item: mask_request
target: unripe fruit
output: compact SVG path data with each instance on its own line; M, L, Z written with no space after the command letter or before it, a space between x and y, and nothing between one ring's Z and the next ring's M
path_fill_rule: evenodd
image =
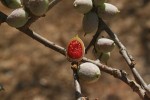
M93 53L96 58L97 59L101 60L99 61L107 65L107 63L110 57L110 52L98 52L94 50L96 49L93 49Z
M41 15L45 14L48 9L49 4L49 0L29 0L28 5L29 3L29 8L32 13L37 16L41 16Z
M85 53L85 47L83 41L77 36L76 36L70 40L67 46L67 50L66 55L68 60L72 62L77 62L81 61Z
M90 11L92 8L93 7L92 0L75 0L73 4L73 5L77 10L79 12L84 14Z
M22 7L21 2L20 0L1 0L2 4L7 7L12 9L16 9L17 8Z
M85 82L90 83L96 82L99 78L101 74L100 69L98 68L99 67L94 64L89 62L85 62L87 63L82 63L79 67L77 71L80 81L81 80Z
M107 1L108 0L106 0L93 0L93 4L97 7L97 6L105 4L103 3Z
M82 25L83 29L85 33L86 34L94 32L96 32L98 28L98 19L99 21L97 14L94 12L90 12L86 14L85 14L83 18Z
M99 6L98 9L98 16L105 20L107 20L111 18L120 12L117 7L113 5L108 3L104 3L104 4Z
M110 39L105 38L102 38L98 39L98 40L95 45L95 48L97 52L110 52L114 49L115 45L114 41Z
M15 10L7 17L6 21L7 23L7 24L13 27L19 28L20 27L24 26L28 20L29 18L28 19L28 14L23 8L19 8Z

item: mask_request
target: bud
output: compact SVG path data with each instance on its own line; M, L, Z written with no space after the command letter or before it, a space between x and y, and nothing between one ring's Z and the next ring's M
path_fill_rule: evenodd
M84 14L90 11L92 8L93 7L92 0L75 0L73 4L73 5L75 8L76 10L77 8L77 11Z
M96 49L93 49L93 53L96 59L97 59L101 60L99 61L107 65L108 61L110 57L110 52L98 52L94 50Z
M114 49L115 45L114 41L110 39L105 38L102 38L98 39L98 40L95 45L95 48L97 52L110 52Z
M99 78L101 74L100 69L98 68L99 67L94 64L89 62L85 62L87 63L82 63L79 67L77 71L80 81L81 80L84 82L91 83L96 82Z
M7 7L12 9L16 9L17 8L22 7L21 2L20 0L1 0L2 4Z
M90 12L86 14L85 14L83 18L82 25L83 29L85 33L86 34L94 32L96 32L98 28L98 19L99 21L97 14L94 12Z
M113 5L108 3L105 3L99 6L98 7L98 16L105 20L107 20L111 18L120 12L117 7Z
M45 14L48 9L49 5L49 0L29 0L28 4L30 5L28 5L30 10L33 14L37 16L41 16L41 15Z
M24 26L27 22L29 18L28 19L28 14L23 8L19 8L15 10L7 17L6 21L7 23L7 24L13 27L19 28L20 27Z

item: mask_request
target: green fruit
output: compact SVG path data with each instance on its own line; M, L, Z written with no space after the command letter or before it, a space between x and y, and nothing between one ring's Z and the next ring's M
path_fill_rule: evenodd
M20 0L1 0L2 4L7 7L13 9L19 8L22 7L21 2Z
M93 3L96 7L104 4L107 0L93 0Z
M73 5L77 10L79 12L84 14L90 11L92 8L93 7L92 0L75 0L73 4Z
M28 5L30 10L33 14L37 16L41 16L45 14L47 12L49 5L49 0L29 0L28 4L30 5Z
M15 10L7 17L6 21L7 23L7 24L13 27L19 28L20 27L24 26L27 22L29 18L28 19L28 14L23 8L19 8Z
M110 52L98 52L94 49L93 48L93 53L96 59L97 59L101 60L99 61L107 65L107 63L110 57Z
M80 80L81 80L87 83L91 83L96 82L99 78L101 74L99 67L92 63L88 62L84 63L82 63L79 67L77 72Z
M98 39L98 40L95 45L95 48L97 52L104 52L102 53L106 52L110 52L114 49L115 45L114 41L110 39L105 38L102 38Z
M105 3L99 6L98 7L98 16L105 20L107 20L113 17L120 12L117 7L113 5L108 3Z
M98 28L98 19L99 21L97 14L94 12L90 12L86 14L85 14L83 18L82 25L83 29L86 35L87 34L92 33L92 32L96 32Z

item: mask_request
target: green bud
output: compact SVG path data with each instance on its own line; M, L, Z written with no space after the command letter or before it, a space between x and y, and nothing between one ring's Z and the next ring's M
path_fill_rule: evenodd
M34 15L39 16L40 16L46 13L48 9L49 5L49 0L29 0L28 4L30 5L28 5L30 10Z
M98 39L98 40L95 45L95 48L97 52L110 52L114 49L115 45L114 41L110 39L105 38L102 38Z
M105 20L107 20L118 14L120 12L117 7L113 5L108 3L105 3L99 6L98 7L98 16Z
M77 11L84 14L89 12L92 8L93 7L92 0L75 0L73 4L73 5L75 8L76 10L77 8Z
M83 18L82 25L83 29L85 33L86 34L94 32L96 32L98 28L98 19L99 21L97 14L94 12L90 12L86 14L85 14Z
M7 17L6 21L7 23L7 24L13 27L19 28L20 27L24 26L27 22L29 18L28 19L28 14L23 8L19 8L15 10Z
M79 79L87 83L91 83L96 82L99 78L101 74L100 69L98 68L99 67L94 64L89 62L85 62L87 63L82 63L79 67L77 73L78 73Z
M13 9L19 8L22 7L21 2L20 0L1 0L2 4L7 7Z

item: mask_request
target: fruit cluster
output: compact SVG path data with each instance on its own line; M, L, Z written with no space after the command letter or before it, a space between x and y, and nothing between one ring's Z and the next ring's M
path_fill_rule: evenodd
M11 13L10 13L6 20L7 24L13 27L14 27L18 28L24 26L28 21L30 17L30 15L27 11L26 9L30 9L29 10L33 15L38 16L43 16L41 15L45 14L48 9L49 4L49 0L1 0L2 4L7 7L11 9L16 9Z
M111 18L117 14L118 12L119 14L119 11L117 7L109 3L104 3L107 1L105 0L75 0L73 4L76 10L81 13L84 14L83 20L82 22L82 26L85 33L86 34L96 32L98 28L98 23L99 17L105 20L107 20Z

